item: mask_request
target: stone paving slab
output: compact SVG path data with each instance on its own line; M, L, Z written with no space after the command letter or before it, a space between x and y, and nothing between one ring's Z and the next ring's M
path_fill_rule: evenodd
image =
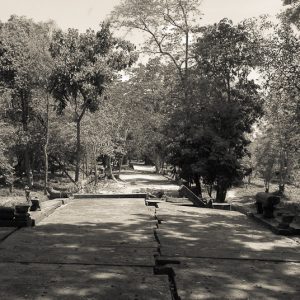
M154 257L157 253L158 242L155 240L153 228L156 223L154 219L154 211L145 206L145 202L122 199L104 199L82 200L76 199L58 208L48 217L42 220L36 227L20 229L0 244L0 268L6 272L0 272L0 299L15 299L49 300L64 299L68 300L79 299L126 299L130 300L145 299L171 299L168 277L164 275L159 276L152 274L155 263Z
M179 296L184 300L217 299L257 299L266 300L291 299L295 300L299 299L300 291L300 283L299 279L300 273L300 263L278 263L255 261L227 260L205 259L192 259L182 258L180 265L172 265L176 275L175 277Z
M160 250L162 254L166 256L197 257L233 258L287 261L300 261L300 245L293 240L275 235L269 232L254 231L250 233L246 230L243 232L241 228L237 231L234 230L210 228L206 229L200 228L198 231L196 225L192 227L181 225L160 224L156 232L159 241L161 245Z
M171 300L168 279L166 276L154 276L152 268L123 267L100 266L37 264L20 264L0 263L0 269L6 272L0 272L0 299L27 300L77 300L81 299L88 300L167 300Z
M100 202L96 200L83 200L73 201L59 208L47 218L40 222L38 227L21 229L0 245L0 262L12 262L67 263L124 265L155 266L154 256L157 252L157 243L155 239L147 208L144 203L132 203L132 199L111 201L111 199Z
M16 230L15 228L9 227L0 227L0 242L4 239L10 234Z
M51 214L58 208L62 205L63 205L63 200L47 200L49 201L45 201L40 204L41 208L41 210L39 211L32 211L30 212L30 216L34 221L35 225L36 225Z
M106 265L133 266L144 266L153 267L155 264L154 255L158 253L156 248L137 248L133 246L131 247L97 247L96 245L83 247L79 245L75 244L71 246L41 246L34 244L25 246L21 245L16 245L12 247L1 246L0 253L0 262L40 263L47 263L58 264L62 263L71 264L83 264Z
M68 210L72 210L71 214L62 209L58 209L51 217L43 221L40 225L49 224L54 224L56 223L61 224L63 219L63 224L82 225L91 225L108 224L115 225L119 224L123 228L134 226L141 228L152 228L151 222L153 219L145 205L146 204L137 205L137 207L128 204L124 206L117 203L106 203L102 204L96 200L91 200L91 203L84 200L76 200L66 205Z
M177 245L171 246L170 244L166 244L169 246L160 246L160 252L162 256L177 260L182 257L191 258L200 258L207 259L205 258L226 259L255 260L261 260L279 262L295 262L300 263L300 256L299 252L295 251L291 251L285 250L280 252L278 251L261 251L247 250L229 249L225 246L222 251L215 246L217 248L211 247L199 247L199 245L194 247L185 247L182 245Z
M89 199L87 200L94 199L98 199L119 198L134 199L138 199L140 198L142 200L146 198L147 197L147 193L126 193L128 194L122 193L117 194L115 193L105 193L103 194L75 194L73 195L74 199Z
M174 207L170 205L170 210L168 210L164 204L164 208L157 208L157 217L163 220L156 232L161 245L161 251L163 255L170 256L203 257L209 257L240 258L298 261L300 261L300 245L295 241L286 237L276 235L257 224L246 216L237 212L229 211L210 210L206 209Z
M183 299L284 299L299 299L300 291L299 277L300 273L300 245L292 239L274 234L239 212L179 206L167 203L159 203L156 213L157 218L161 221L156 230L156 234L160 243L161 261L177 262L180 264L168 264L174 271L178 295Z
M36 245L46 245L44 246L60 245L71 246L75 244L82 246L88 245L92 243L98 246L107 246L111 245L118 246L134 245L136 247L155 247L157 243L154 237L153 230L152 228L140 228L136 229L136 232L132 232L130 228L121 229L122 227L115 224L108 223L106 227L103 223L95 226L82 224L81 226L77 225L73 226L69 224L49 224L41 225L31 228L23 228L18 232L14 233L6 242L6 246L15 244L24 245L32 243Z

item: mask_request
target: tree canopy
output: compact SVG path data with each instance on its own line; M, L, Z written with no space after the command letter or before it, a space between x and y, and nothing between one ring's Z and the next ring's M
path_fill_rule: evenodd
M240 182L250 168L265 179L266 190L272 178L277 177L280 191L284 192L285 185L297 177L299 170L300 133L299 129L300 111L299 91L300 87L299 0L282 1L284 10L278 15L277 22L273 22L265 16L255 19L245 20L237 24L226 18L214 24L201 25L202 8L200 0L123 0L114 8L107 22L102 22L98 30L87 29L84 33L73 28L63 31L52 22L38 23L24 17L13 16L7 21L0 24L0 177L10 175L34 187L33 175L39 178L43 173L45 191L48 183L48 170L53 174L58 167L79 190L83 179L93 177L97 186L101 163L106 177L114 179L112 165L121 166L123 161L140 158L156 166L156 172L162 172L166 164L172 167L174 174L188 185L197 186L195 190L201 198L204 185L210 192L215 188L217 201L224 201L228 188ZM146 39L139 51L133 43L117 37L119 29L140 32ZM138 52L142 52L145 59L138 61Z

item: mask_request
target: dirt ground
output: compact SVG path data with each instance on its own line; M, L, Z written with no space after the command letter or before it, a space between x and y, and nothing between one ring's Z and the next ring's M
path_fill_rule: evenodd
M235 187L229 190L227 197L227 201L233 204L245 206L243 207L247 208L254 209L255 195L259 192L264 192L264 187L263 180L258 178L254 178L250 184L245 184L239 187ZM293 214L300 216L300 188L292 185L287 185L285 191L284 195L281 199L281 203L278 206L279 209L283 209ZM279 189L277 184L274 183L270 185L270 192L274 192Z
M177 194L178 185L171 182L164 176L155 173L155 167L140 165L136 165L133 170L123 170L118 181L110 180L99 180L96 186L94 182L87 184L81 189L79 193L99 193L103 194L122 193L145 192L162 191L173 194ZM14 206L14 205L26 202L25 193L24 189L16 188L10 194L8 188L2 188L0 191L0 206ZM60 176L50 179L49 185L59 190L70 191L74 189L74 185L67 178ZM38 181L32 192L32 197L36 197L41 200L44 201L48 200L47 196L43 194L42 185L42 181Z
M133 170L124 170L121 172L119 180L116 181L112 180L104 180L99 182L96 187L93 183L86 186L80 193L99 193L103 194L118 193L125 193L146 192L163 191L167 193L172 193L176 194L179 188L179 186L171 181L167 178L159 174L155 174L155 168L151 166L136 165Z
M121 193L164 191L167 194L176 195L178 190L179 186L165 177L159 174L155 174L155 168L151 166L135 165L133 170L123 170L118 181L110 180L100 180L96 186L94 183L87 184L79 193ZM253 178L250 184L245 184L238 187L234 187L228 191L227 197L227 201L235 205L238 205L250 210L255 210L254 203L256 193L264 191L264 185L262 180L258 178ZM300 188L292 185L287 185L284 197L282 199L279 208L285 210L286 212L300 216ZM26 201L24 189L15 189L10 195L8 188L0 188L0 206L13 206ZM69 179L61 176L50 178L50 185L61 190L72 190L74 184L70 183ZM37 183L37 188L32 192L32 196L44 201L48 199L42 190L42 181ZM274 192L278 188L277 184L271 184L270 188L270 192ZM208 196L204 192L204 197Z

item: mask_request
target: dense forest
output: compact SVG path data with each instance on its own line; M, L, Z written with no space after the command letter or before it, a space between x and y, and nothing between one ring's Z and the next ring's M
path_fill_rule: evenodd
M251 174L263 178L267 192L271 181L276 179L279 192L284 193L286 186L299 183L300 168L300 0L284 0L282 13L273 22L266 16L245 20L237 24L228 19L223 19L215 24L201 26L201 0L157 0L123 0L113 11L108 19L100 25L98 32L90 29L83 33L73 28L63 31L52 22L37 23L28 18L14 15L6 22L0 23L0 184L10 187L27 185L31 188L40 180L44 189L48 186L48 177L60 170L77 188L84 178L94 178L96 184L101 172L114 179L112 165L118 167L133 159L141 159L154 165L157 172L163 172L167 166L174 175L190 185L194 184L200 197L204 187L211 191L215 188L217 201L224 201L229 188ZM143 33L145 38L142 50L120 37L117 31L125 29Z

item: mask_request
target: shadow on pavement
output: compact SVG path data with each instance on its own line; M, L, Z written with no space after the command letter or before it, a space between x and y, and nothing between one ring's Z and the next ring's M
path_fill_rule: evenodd
M89 200L89 204L85 201L75 201L59 209L36 227L21 229L0 244L0 299L29 299L33 300L80 299L171 299L168 276L157 276L153 274L153 268L155 264L154 256L157 252L157 243L154 238L152 217L144 203L137 199L135 213L132 208L136 205L130 199L126 205L110 205L109 201ZM116 203L113 199L112 203Z

